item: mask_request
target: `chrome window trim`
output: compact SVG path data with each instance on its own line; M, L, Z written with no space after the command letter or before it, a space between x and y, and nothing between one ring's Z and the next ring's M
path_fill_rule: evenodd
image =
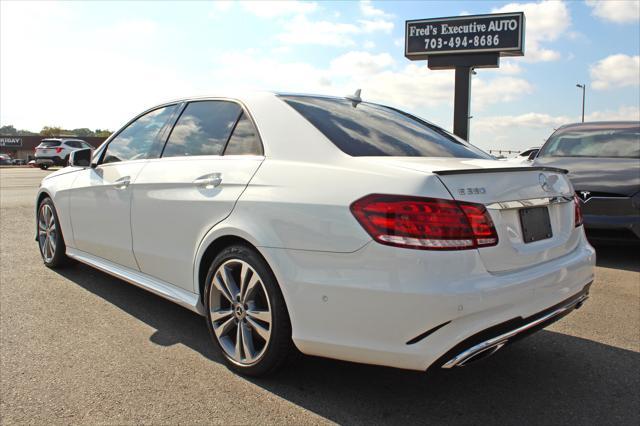
M572 195L563 195L559 196L545 197L522 200L519 200L496 202L485 206L487 209L496 210L505 210L532 207L545 206L562 203L573 202L574 196Z

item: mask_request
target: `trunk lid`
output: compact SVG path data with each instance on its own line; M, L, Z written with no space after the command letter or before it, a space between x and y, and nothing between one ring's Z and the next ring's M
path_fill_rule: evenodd
M56 151L55 148L36 148L36 155L45 156L50 156L54 154L55 154Z
M574 226L574 216L573 189L563 170L545 167L524 167L491 160L412 158L393 158L387 157L374 160L399 167L437 175L455 200L484 204L489 212L498 233L499 241L496 246L479 248L478 252L487 270L493 273L502 273L532 266L558 258L573 250L578 245L579 235ZM547 205L552 233L551 237L532 242L524 242L520 213L521 209L538 205L545 205L551 199L552 203Z
M56 154L56 148L61 146L61 141L50 141L44 140L36 147L35 152L35 156L51 156Z

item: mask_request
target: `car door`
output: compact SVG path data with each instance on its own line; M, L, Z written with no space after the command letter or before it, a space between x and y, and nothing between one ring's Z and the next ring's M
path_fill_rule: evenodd
M238 103L220 100L190 102L186 105L170 134L163 151L161 158L149 161L138 177L133 193L131 220L134 252L141 271L189 291L193 291L193 264L198 244L210 229L230 214L237 200L264 159L261 143L257 132L250 118Z
M168 123L178 105L168 105L153 110L144 114L133 121L111 139L98 160L97 166L79 171L73 185L70 200L70 209L74 242L77 249L132 269L138 269L132 250L132 243L130 223L130 207L132 188L139 173L149 159L157 157L161 149L159 135Z

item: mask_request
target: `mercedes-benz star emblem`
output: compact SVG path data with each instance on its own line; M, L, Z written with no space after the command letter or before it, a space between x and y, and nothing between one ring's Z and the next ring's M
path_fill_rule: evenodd
M542 188L545 192L550 192L551 190L551 188L548 181L546 176L542 173L540 173L539 176L539 182Z

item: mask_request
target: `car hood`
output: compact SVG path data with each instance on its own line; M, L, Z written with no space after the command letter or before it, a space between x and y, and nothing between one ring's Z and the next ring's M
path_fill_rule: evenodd
M640 159L628 158L556 157L542 157L536 159L533 165L555 167L565 169L569 171L568 175L576 191L589 191L631 196L640 191Z

